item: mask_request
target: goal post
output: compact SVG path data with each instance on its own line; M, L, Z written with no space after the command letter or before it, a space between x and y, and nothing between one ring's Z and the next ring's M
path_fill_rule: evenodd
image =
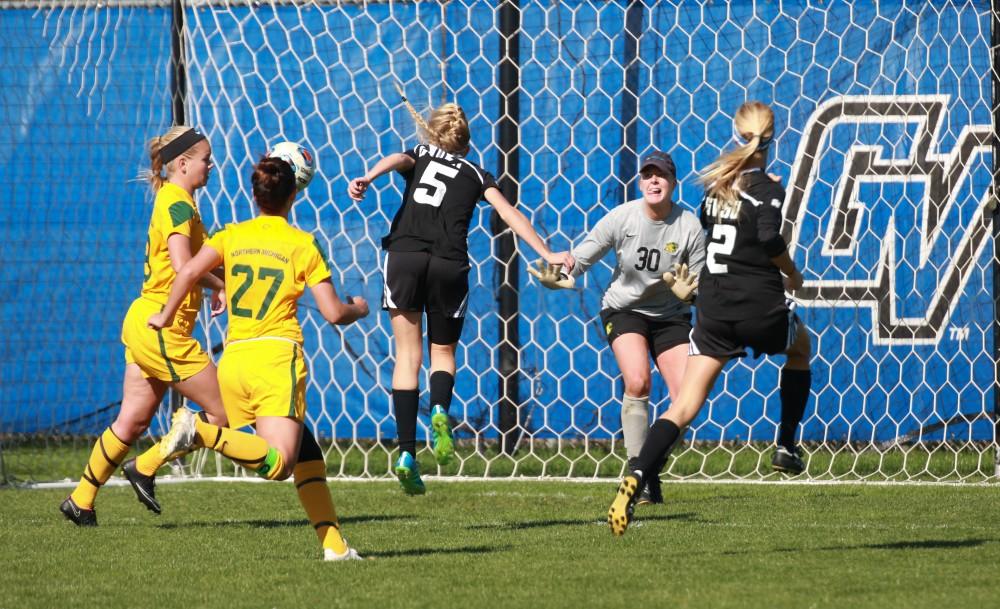
M998 20L996 2L911 0L889 4L566 0L336 2L332 1L152 0L105 3L88 0L16 1L0 5L0 82L7 97L0 107L0 168L15 179L0 274L9 295L1 304L11 363L0 371L0 440L8 476L18 480L76 477L92 438L113 419L123 371L119 323L141 283L141 251L151 197L133 178L145 164L144 141L180 117L204 130L213 146L216 169L198 202L209 229L253 217L249 170L275 140L300 141L317 156L318 174L293 209L293 223L317 235L329 254L339 293L365 296L376 310L382 286L380 242L403 195L399 176L381 178L359 204L346 197L346 183L383 156L415 145L416 131L395 87L398 82L421 111L451 99L466 109L472 132L471 158L493 173L554 249L570 248L612 208L637 196L636 160L651 148L670 150L678 166L677 203L694 211L701 197L695 174L732 143L732 115L742 101L761 98L776 110L777 134L770 168L786 183L785 236L807 282L797 297L814 344L814 387L801 431L812 479L995 481L1000 470L997 380L999 230L995 218ZM481 206L470 228L470 297L452 408L461 459L437 473L450 475L616 477L625 466L620 427L621 379L598 322L601 293L612 277L613 252L569 291L547 292L521 271L535 257ZM389 397L392 357L390 325L381 311L347 328L329 328L307 297L300 308L310 370L308 421L329 448L328 462L336 475L386 475L396 435ZM768 466L779 419L779 358L746 359L729 364L666 473L669 477L775 479ZM203 316L197 335L213 348L223 344L224 322ZM657 414L670 403L661 379L654 375L651 401ZM215 459L200 459L192 474L219 474ZM150 433L161 434L166 417L159 416Z

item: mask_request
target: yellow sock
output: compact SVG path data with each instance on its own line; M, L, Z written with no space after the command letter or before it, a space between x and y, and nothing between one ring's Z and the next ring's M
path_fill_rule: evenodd
M118 439L109 426L101 435L93 448L81 479L71 496L75 504L82 509L92 509L99 489L110 477L120 464L131 447Z
M251 470L268 479L273 480L279 476L284 466L282 456L261 437L251 434L217 426L198 418L196 422L196 433L202 446L220 453L237 463Z
M136 458L136 469L141 473L148 476L154 476L159 468L164 465L165 461L160 454L160 442L158 441L149 449ZM175 453L175 459L183 456L194 451L183 451Z
M294 481L300 501L324 548L328 548L341 555L348 549L339 529L339 523L326 480L326 469L325 462L320 459L298 463L293 470Z

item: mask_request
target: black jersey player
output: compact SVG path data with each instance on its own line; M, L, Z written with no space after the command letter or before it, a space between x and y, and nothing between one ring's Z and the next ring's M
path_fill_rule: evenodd
M811 381L809 334L795 312L795 306L784 294L801 287L803 279L789 255L780 232L784 192L780 185L763 172L774 133L773 111L761 102L747 102L735 113L735 130L744 143L709 165L700 178L706 186L700 217L707 234L706 259L699 281L698 309L679 397L651 428L639 455L635 470L624 478L607 516L614 534L622 535L628 526L637 491L689 423L696 417L723 366L732 358L745 356L747 346L757 354L784 354L788 357L781 373L780 386L782 417L778 446L771 464L777 469L799 474L804 468L793 439L808 400Z
M479 201L486 200L510 228L548 262L571 270L574 258L567 252L552 253L523 214L507 201L488 172L465 158L469 150L470 134L466 116L458 104L446 103L434 110L426 120L407 102L407 106L425 142L413 149L382 158L362 177L350 181L349 195L359 201L373 180L394 169L402 175L406 184L402 203L381 246L385 250L383 308L390 313L395 345L395 363L392 382L392 396L400 453L393 468L406 494L423 494L425 490L416 459L416 428L419 388L418 377L422 360L422 316L426 313L430 360L431 426L435 456L439 464L447 464L455 454L447 415L454 387L455 353L467 308L469 264L467 238L469 224Z

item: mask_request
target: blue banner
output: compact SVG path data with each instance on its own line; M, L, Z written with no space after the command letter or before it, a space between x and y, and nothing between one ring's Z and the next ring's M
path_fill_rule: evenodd
M788 188L786 236L807 283L798 300L814 346L813 392L802 433L804 440L868 443L915 439L967 441L993 439L993 241L986 206L993 160L988 146L992 112L988 3L821 3L659 3L521 1L518 204L555 249L570 248L613 207L638 196L635 159L651 149L668 149L678 166L677 202L694 211L701 197L696 173L732 144L732 115L743 101L759 98L775 110L777 131L771 166ZM311 371L309 418L322 436L393 438L389 389L393 365L388 315L378 310L382 287L380 242L401 200L402 179L384 176L361 205L346 198L347 182L383 156L415 145L418 136L395 84L422 110L452 99L464 107L472 129L471 159L500 175L499 22L493 2L467 2L309 6L204 6L186 13L189 120L208 132L218 166L198 205L212 229L254 216L247 183L252 164L277 140L302 141L318 157L318 175L292 213L295 224L320 236L331 257L338 292L366 296L374 313L351 327L331 329L304 298L302 311ZM0 173L13 177L10 204L2 208L4 365L0 377L0 421L4 433L98 432L115 414L123 368L119 323L141 283L141 256L151 197L135 176L145 164L144 142L170 124L168 9L79 9L68 15L47 11L0 10L0 91ZM619 433L620 375L597 321L601 297L613 269L613 253L570 292L551 293L529 280L522 266L535 255L522 243L520 306L522 420L528 434L541 438L608 438ZM452 412L462 423L459 434L497 437L499 391L496 347L503 339L497 312L489 207L484 203L470 230L471 291ZM731 362L688 437L695 440L773 441L779 416L779 358ZM669 404L662 381L654 376L652 401L659 412ZM221 345L224 325L206 324L206 342ZM37 46L13 45L11 32L27 32Z

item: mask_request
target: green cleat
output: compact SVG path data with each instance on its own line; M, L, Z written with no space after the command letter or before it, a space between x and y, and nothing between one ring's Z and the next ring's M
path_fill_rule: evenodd
M435 405L432 410L431 423L432 429L433 451L439 465L446 465L451 462L455 454L454 443L452 437L451 428L448 415L444 408L439 405Z
M394 470L404 492L408 495L420 495L425 494L426 488L420 477L419 470L419 464L409 452L403 451L395 463Z

